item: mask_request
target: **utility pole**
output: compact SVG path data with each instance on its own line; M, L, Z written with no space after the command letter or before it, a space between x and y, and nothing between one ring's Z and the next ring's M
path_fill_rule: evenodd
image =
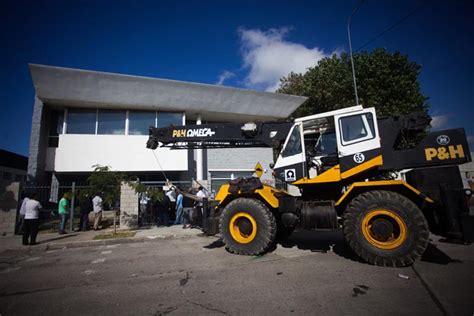
M355 70L352 52L352 48L350 30L350 25L352 17L354 16L361 6L364 1L365 0L361 0L357 6L353 11L348 20L347 27L348 36L350 53L351 64L352 68L352 72L354 87L356 103L356 105L359 105L359 102L357 88Z

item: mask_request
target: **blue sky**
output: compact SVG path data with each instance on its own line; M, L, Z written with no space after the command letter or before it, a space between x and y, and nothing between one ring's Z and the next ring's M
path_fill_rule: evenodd
M318 59L335 52L348 51L346 27L347 18L359 1L112 1L100 0L46 1L2 0L0 4L0 91L2 114L0 124L0 147L27 156L34 91L27 63L35 63L214 84L219 83L230 86L262 90L273 90L279 77L291 70L300 71L316 63ZM474 134L472 105L474 86L474 26L474 5L472 1L384 1L366 0L354 17L351 27L354 50L418 7L411 16L365 48L385 47L390 51L399 51L423 66L420 80L423 93L430 98L431 110L436 128L464 127L474 149Z

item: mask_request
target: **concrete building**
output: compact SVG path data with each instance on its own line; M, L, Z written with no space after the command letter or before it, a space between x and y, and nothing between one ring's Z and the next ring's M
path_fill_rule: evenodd
M31 64L30 69L36 94L34 105L29 155L28 176L31 181L48 182L54 172L60 181L84 180L97 164L110 166L113 170L136 174L143 180L163 180L162 170L173 181L188 181L192 178L202 181L214 188L227 179L241 175L251 175L257 160L266 168L272 160L272 150L268 148L253 149L203 150L183 150L157 149L154 153L146 147L149 126L163 126L224 122L268 121L286 118L305 101L304 97L231 88L219 86L67 68Z

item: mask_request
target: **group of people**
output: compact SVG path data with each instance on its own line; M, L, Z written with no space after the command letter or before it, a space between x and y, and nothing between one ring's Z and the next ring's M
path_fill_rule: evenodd
M164 226L168 226L172 224L179 224L183 222L183 195L179 187L173 187L165 192L161 186L157 190L157 198L152 199L146 191L140 194L140 208L142 225L148 224L147 214L152 214L153 222L157 227Z
M153 202L152 214L154 223L157 227L173 225L183 225L183 229L197 226L202 217L202 209L203 205L202 198L208 198L205 189L200 185L195 195L200 199L193 203L193 207L185 210L184 205L185 204L182 190L178 187L173 187L165 192L161 187L157 188L160 198ZM140 209L142 221L142 225L146 223L146 214L150 211L148 208L151 199L145 191L140 197ZM170 219L174 216L174 220Z
M94 215L94 219L93 230L99 230L102 218L103 208L103 200L99 194L96 194L93 198L88 194L84 194L79 200L80 216L79 231L85 231L89 230L89 215L92 211ZM70 193L65 193L61 199L58 204L58 212L60 220L59 229L59 234L66 234L66 226L69 215L70 203Z
M173 187L165 193L162 188L158 188L160 199L154 203L153 214L154 222L156 226L183 225L183 229L198 226L202 219L203 209L203 203L202 199L209 197L203 187L199 185L198 190L195 194L198 199L194 201L193 205L185 211L183 193L179 187ZM20 230L23 234L22 241L23 245L36 245L39 223L39 213L42 206L40 202L36 199L36 193L31 193L26 195L22 202L20 210ZM89 218L91 211L94 215L93 229L98 231L101 227L103 209L103 200L99 193L92 196L85 194L78 198L80 211L80 216L79 231L85 231L89 230ZM70 213L70 207L71 193L66 191L63 195L58 204L59 226L59 234L66 234L66 227ZM142 214L146 214L150 199L145 193L140 198L140 209ZM174 221L170 222L170 217L175 217Z
M23 199L19 212L19 230L22 234L22 245L35 245L37 244L36 240L39 226L39 214L42 207L41 203L37 199L37 195L36 192L27 193ZM99 230L102 218L103 207L102 205L103 201L99 194L97 194L92 198L86 194L79 200L80 212L80 217L79 230L86 231L89 229L89 215L92 211L94 214L94 222L93 226L94 230ZM65 192L58 204L59 226L59 234L66 234L66 226L69 216L71 193Z

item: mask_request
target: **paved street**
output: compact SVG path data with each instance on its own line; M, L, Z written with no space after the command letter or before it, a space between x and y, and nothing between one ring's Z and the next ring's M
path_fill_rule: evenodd
M346 247L339 233L315 232L301 232L267 255L260 257L244 257L227 253L219 240L213 237L198 237L90 247L43 251L36 248L4 251L0 255L0 315L24 315L33 314L56 315L96 315L113 314L117 315L252 314L328 314L363 315L372 314L395 315L444 315L472 315L474 311L474 247L434 242L424 259L411 268L381 268L359 262Z

